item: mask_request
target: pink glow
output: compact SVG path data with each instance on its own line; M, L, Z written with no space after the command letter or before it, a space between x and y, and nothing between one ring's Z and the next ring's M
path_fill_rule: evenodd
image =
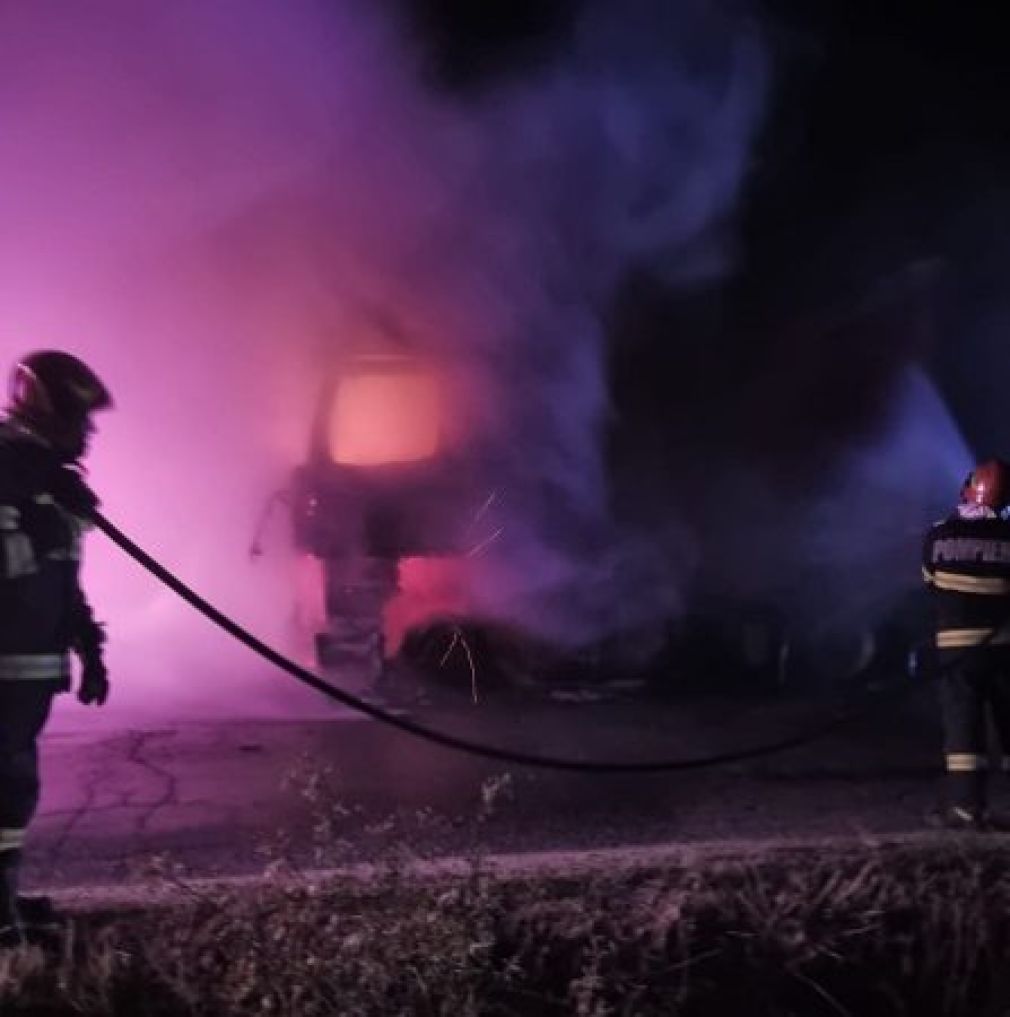
M138 3L103 0L97 5L36 4L0 7L0 63L6 69L0 99L4 130L0 138L0 360L37 346L65 347L91 362L114 391L117 409L99 419L90 472L109 516L202 593L268 640L305 659L297 567L281 520L274 526L264 558L253 563L247 552L259 508L303 454L316 390L314 359L340 350L322 337L339 318L301 251L339 228L340 201L325 206L330 221L299 225L295 238L286 234L275 208L319 189L322 146L316 134L328 113L317 98L325 78L328 100L339 106L368 61L367 24L348 28L343 62L332 68L309 5L226 5ZM109 623L113 696L103 718L92 717L68 698L61 702L56 722L159 723L179 715L296 715L330 709L220 634L97 536L90 537L85 580L98 614ZM247 13L257 31L235 33ZM298 264L274 265L295 252Z
M252 563L246 551L261 507L303 455L319 383L353 336L355 348L394 341L439 362L441 395L454 412L439 423L445 445L491 448L511 507L501 548L468 563L469 594L481 611L516 617L556 635L572 623L528 605L529 595L573 582L612 598L609 572L553 546L553 533L534 510L546 484L595 522L606 503L598 436L607 410L600 312L626 264L660 257L671 266L733 203L761 101L763 64L752 43L725 46L711 68L669 59L683 27L666 17L667 38L630 29L600 4L555 68L464 102L424 87L416 45L375 12L387 5L281 0L91 0L0 3L0 360L37 346L63 347L89 360L112 387L118 409L99 422L91 473L109 516L206 596L271 642L303 655L298 570L279 522L264 558ZM96 536L88 546L87 583L100 615L109 621L114 694L106 715L118 724L196 715L296 714L330 709L248 656ZM412 615L458 599L454 584L429 579ZM68 700L59 713L68 723L84 714ZM642 195L661 195L642 212Z
M417 558L404 559L400 566L398 595L388 605L385 615L386 652L391 658L398 651L406 634L412 626L419 625L432 618L450 619L468 614L474 607L473 588L474 584L473 569L467 558Z

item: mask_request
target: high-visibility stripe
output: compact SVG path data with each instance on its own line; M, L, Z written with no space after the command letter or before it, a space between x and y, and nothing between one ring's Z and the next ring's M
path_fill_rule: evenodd
M0 578L11 579L38 573L38 565L31 542L27 535L19 530L20 512L15 506L0 505ZM70 528L70 540L68 546L51 550L47 555L48 560L79 562L82 556L81 551L82 536L91 528L90 521L83 520L57 506L50 494L43 493L35 496L34 501L39 504L53 507L63 518Z
M932 573L931 581L936 588L947 591L974 594L1002 596L1010 594L1010 579L1001 577L975 576L965 575L938 570Z
M986 756L972 753L948 753L946 757L946 768L948 772L972 772L986 769L988 761Z
M993 637L994 628L974 628L970 629L951 629L939 631L936 635L936 646L941 649L967 647L981 645L1002 645L1010 643L1010 631L1000 630Z
M66 654L22 654L20 655L0 655L0 681L62 681L69 677L69 662Z
M950 812L952 817L966 824L970 823L975 825L978 821L978 815L975 809L956 805L951 807Z
M24 828L0 828L0 852L19 849L23 844L26 832Z
M54 549L47 554L47 559L55 561L81 561L81 554L79 546L72 546L72 547L61 549Z
M32 574L38 571L38 567L30 540L26 534L18 531L0 532L0 577L7 579L13 579Z

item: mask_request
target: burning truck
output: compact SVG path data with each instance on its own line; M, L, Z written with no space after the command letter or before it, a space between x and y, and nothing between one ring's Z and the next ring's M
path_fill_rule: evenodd
M309 571L301 596L317 602L305 615L313 620L312 644L316 667L349 681L362 680L373 689L386 673L388 659L398 648L405 622L394 617L403 574L435 563L444 566L474 550L487 526L495 492L479 481L475 464L448 441L442 407L443 390L435 370L424 359L402 352L368 352L347 357L321 385L312 419L306 460L294 470L289 496L295 545Z
M468 564L492 545L504 529L505 494L498 488L490 453L453 439L444 416L444 391L436 368L426 359L404 352L366 352L346 357L321 384L312 417L305 461L295 468L285 499L290 507L294 542L302 563L299 596L300 628L310 630L312 664L342 685L362 693L415 701L438 688L462 692L475 702L490 687L560 693L608 684L600 670L623 682L600 645L574 650L471 611Z
M405 671L414 683L432 679L478 698L478 685L520 687L561 696L590 692L602 697L641 686L777 688L804 683L827 666L829 684L840 676L903 670L911 644L903 624L896 643L888 627L844 626L822 638L791 630L773 605L724 597L696 596L658 631L609 634L590 646L562 648L471 613L467 600L466 563L501 534L503 508L491 466L469 448L451 438L444 415L444 391L432 362L406 352L366 352L346 357L320 385L311 419L305 460L295 468L287 492L295 543L303 565L299 614L310 631L312 664L344 686L366 693L401 693Z

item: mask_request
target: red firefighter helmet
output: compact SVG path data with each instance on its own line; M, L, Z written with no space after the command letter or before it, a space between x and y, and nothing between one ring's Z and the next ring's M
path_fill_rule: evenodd
M994 459L986 461L976 466L966 479L961 492L961 503L984 506L997 512L1010 504L1010 465L1003 461Z
M27 354L14 365L10 375L8 397L8 413L36 424L48 422L69 423L80 419L96 411L111 408L112 400L109 391L93 370L77 357L61 351L43 350Z

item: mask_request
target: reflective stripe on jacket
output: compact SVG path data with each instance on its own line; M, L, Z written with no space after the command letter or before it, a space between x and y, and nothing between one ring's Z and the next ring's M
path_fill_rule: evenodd
M938 650L958 650L975 646L1005 649L1010 642L1010 521L993 515L987 518L969 518L956 514L929 529L924 544L922 566L923 578L932 591L934 618L935 644Z
M70 676L70 666L68 654L41 654L0 654L0 682L17 681L32 681L55 682L62 684L69 682Z
M0 682L39 682L58 692L69 688L68 651L99 652L104 638L80 586L79 573L82 537L87 524L55 504L50 487L62 464L52 449L17 424L0 421Z

